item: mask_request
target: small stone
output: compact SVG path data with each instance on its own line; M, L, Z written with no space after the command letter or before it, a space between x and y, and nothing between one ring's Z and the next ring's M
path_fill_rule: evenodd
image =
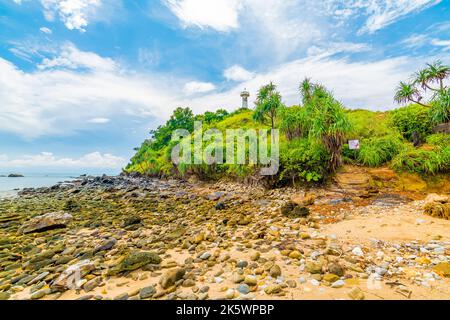
M339 280L339 276L338 276L334 274L326 274L323 276L323 280L329 282L329 283L333 283Z
M167 271L164 275L162 275L159 281L160 284L163 289L166 289L174 285L178 280L182 279L185 273L185 269L177 268L179 269L175 269Z
M89 292L96 288L98 286L99 286L102 280L101 281L101 277L97 277L87 282L83 285L83 288L85 292Z
M449 278L450 276L450 262L440 262L442 263L438 263L433 269L435 272L441 276Z
M241 260L237 262L236 265L237 268L244 268L248 266L248 262L244 260Z
M251 275L247 275L244 280L245 284L246 284L250 286L255 286L257 283L257 279L256 277Z
M322 273L322 266L320 263L312 262L310 261L305 264L305 270L310 273L313 274L318 274Z
M115 297L114 296L114 300L128 300L129 298L129 297L128 293L123 293L119 295Z
M212 255L208 252L204 252L199 258L203 260L206 260L210 258L211 256Z
M337 275L338 277L342 277L344 274L344 270L342 266L340 264L336 263L333 263L329 265L328 268L329 273Z
M271 277L276 278L280 276L281 274L281 268L276 264L274 264L271 268L269 272L269 273Z
M350 298L354 300L364 300L365 298L365 296L361 289L358 287L354 287L347 293Z
M319 286L320 284L320 282L319 281L315 279L311 279L310 282L313 286Z
M300 232L300 238L304 240L309 239L312 237L307 233L302 232L301 234Z
M0 300L8 300L10 298L10 294L7 292L0 292Z
M32 294L31 294L30 298L33 300L41 299L42 298L48 294L52 292L51 291L49 288L45 288L37 291Z
M244 275L239 274L235 273L234 275L233 273L232 280L235 283L239 283L243 282L245 278Z
M352 251L353 254L360 257L364 256L364 254L361 248L359 247L355 247Z
M287 280L286 283L290 288L296 288L297 286L297 282L294 280Z
M234 289L228 289L225 294L225 298L228 299L233 299L235 295L235 293Z
M139 292L139 295L140 299L147 299L152 297L156 292L156 288L153 286L143 287Z
M209 286L204 286L202 287L198 290L202 293L205 293L209 291L210 287L209 289Z
M260 257L260 252L256 251L255 251L250 255L250 259L253 261L257 261Z
M293 251L289 253L289 257L292 259L300 259L302 256L300 252L296 250Z
M274 294L276 294L282 291L282 287L280 285L276 284L277 285L271 285L267 286L264 290L265 293L269 295Z
M248 285L246 284L241 284L237 287L237 291L243 294L248 294L250 291L250 289Z
M195 286L195 281L191 279L187 279L183 281L182 286L185 287L191 287Z
M331 287L334 288L340 288L344 286L345 284L346 283L342 280L338 280L336 281L333 283L332 283Z

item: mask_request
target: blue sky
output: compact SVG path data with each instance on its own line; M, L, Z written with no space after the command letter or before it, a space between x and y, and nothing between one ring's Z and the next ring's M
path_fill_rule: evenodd
M277 83L287 105L299 103L298 84L306 75L323 83L348 107L384 110L395 108L392 98L394 86L427 62L437 59L450 63L450 1L428 0L393 1L329 0L322 1L260 0L0 0L0 170L80 172L92 168L102 171L118 171L133 154L133 149L149 136L149 131L166 120L173 109L179 106L189 106L197 113L218 108L235 109L240 105L239 93L244 87L250 91L252 102L258 87L271 80Z

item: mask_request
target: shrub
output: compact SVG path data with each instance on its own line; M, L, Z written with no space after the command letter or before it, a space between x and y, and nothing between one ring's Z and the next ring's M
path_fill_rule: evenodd
M374 167L379 166L391 160L402 149L403 145L402 141L400 137L396 135L390 135L392 136L379 137L371 138L362 140L360 150L357 151L356 161L361 164L368 166Z
M436 98L432 103L429 111L429 115L433 124L437 124L441 123L450 122L450 88L445 88L447 89L442 89L437 93Z
M450 136L449 134L439 133L440 134L435 134L428 136L426 140L428 144L442 148L450 146Z
M408 148L400 153L393 159L392 164L393 169L400 171L405 171L413 173L427 174L446 173L450 171L450 147L444 147L446 148L435 150L427 150Z
M416 131L419 135L419 137L423 140L427 135L431 133L432 125L431 121L429 117L429 108L417 104L413 104L392 111L392 121L394 126L397 127L400 132L406 139L411 140L413 131Z
M307 132L308 127L307 123L308 119L307 115L306 108L298 106L293 106L291 107L284 107L280 109L279 113L280 119L279 126L280 130L284 133L287 139L290 140L297 138L304 137Z
M325 148L320 143L304 138L302 139L296 139L292 141L281 144L280 149L280 167L279 180L284 182L291 181L294 183L297 180L309 182L316 182L323 181L327 172L327 165L330 157Z

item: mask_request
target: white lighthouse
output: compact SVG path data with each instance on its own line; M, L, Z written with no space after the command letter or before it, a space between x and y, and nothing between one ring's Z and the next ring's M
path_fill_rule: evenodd
M244 91L242 91L240 95L242 98L242 108L248 109L248 99L250 95L248 91L245 88Z

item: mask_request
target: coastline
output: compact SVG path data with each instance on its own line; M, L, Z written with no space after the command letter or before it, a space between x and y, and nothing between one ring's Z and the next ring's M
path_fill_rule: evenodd
M1 247L9 248L12 260L5 259L0 266L9 270L2 274L2 285L13 281L15 290L7 290L9 299L49 299L53 300L92 299L385 299L450 299L450 280L436 270L449 263L450 255L449 221L424 215L425 194L391 192L384 189L369 195L362 190L346 190L333 186L305 190L290 188L268 190L229 182L194 182L173 179L163 180L130 175L118 176L81 177L73 181L46 188L22 190L16 199L1 201ZM72 218L56 227L29 233L19 232L35 217L50 212L63 212ZM72 270L75 265L85 270L76 290L60 280L65 271ZM23 254L18 261L16 254L29 246L37 249ZM391 286L386 283L398 283L403 285Z

